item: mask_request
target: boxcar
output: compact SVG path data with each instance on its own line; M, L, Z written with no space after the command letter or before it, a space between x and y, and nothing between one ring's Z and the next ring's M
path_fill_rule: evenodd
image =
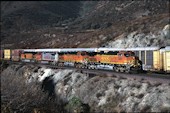
M17 50L12 50L12 61L19 61L20 59L20 50L15 49Z
M4 52L4 59L6 60L10 60L11 58L11 53L10 49L5 49Z
M132 48L133 51L134 49L135 55L136 57L137 55L142 62L143 68L145 70L152 70L150 71L157 69L158 67L158 65L156 64L160 63L156 60L158 59L154 59L154 56L159 53L159 49L161 48L158 47L146 47L142 48ZM159 57L158 55L157 57Z
M163 48L159 50L154 51L153 58L153 62L154 70L157 71L161 71L168 72L169 74L170 70L170 46L165 47L167 48Z

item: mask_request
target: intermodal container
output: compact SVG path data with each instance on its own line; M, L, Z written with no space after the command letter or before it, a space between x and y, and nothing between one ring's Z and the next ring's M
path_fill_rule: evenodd
M5 49L4 52L4 59L9 60L10 60L11 56L11 52L10 49Z

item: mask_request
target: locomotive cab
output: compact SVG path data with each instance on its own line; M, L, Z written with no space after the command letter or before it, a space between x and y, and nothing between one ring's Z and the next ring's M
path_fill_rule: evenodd
M132 68L136 70L142 70L142 60L141 62L137 56L136 56L134 52L130 51L127 51L125 54L126 58L127 57L129 64L131 64Z
M137 71L142 70L142 63L136 55L135 57L135 53L131 51L120 51L118 54L118 61L123 63L122 64L122 65L125 69L126 67L126 70L136 70Z

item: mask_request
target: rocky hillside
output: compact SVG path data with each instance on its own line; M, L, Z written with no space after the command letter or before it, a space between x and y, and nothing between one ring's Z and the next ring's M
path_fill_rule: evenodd
M50 109L54 112L58 112L58 110L69 110L72 112L76 110L79 111L83 110L87 111L96 112L124 112L122 111L131 112L166 112L170 111L170 84L161 84L158 82L151 82L144 80L140 80L128 79L112 76L107 76L103 77L99 75L84 74L76 70L63 70L59 69L55 70L48 68L42 67L38 67L31 65L12 65L2 72L1 77L1 97L3 105L3 110L6 104L12 110L17 111L32 110L35 108L41 110L46 110ZM46 91L51 98L48 102L52 102L47 104L42 104L46 100L43 100L47 98L45 94L39 90L36 90L38 83ZM57 104L58 108L59 109L55 109L49 106L48 104L55 105L54 103L54 97L57 98L58 102L64 104ZM28 102L34 103L31 107ZM14 85L16 88L10 90ZM16 90L17 92L13 93L11 92ZM9 81L11 85L7 85ZM27 96L31 97L28 100ZM10 104L9 100L12 99ZM39 103L36 102L40 99ZM26 89L20 89L24 87ZM21 96L23 100L20 100ZM22 105L26 107L24 109ZM22 94L24 92L25 96ZM16 99L19 101L14 101ZM18 102L18 104L15 103Z
M110 47L125 47L148 46L161 46L170 45L170 37L162 33L162 31L166 25L169 26L169 1L167 0L162 1L162 0L153 1L151 0L146 0L142 1L68 1L46 2L43 1L39 2L30 2L32 1L24 2L1 2L1 10L2 14L1 19L2 46L8 48L41 48L74 47L99 47L103 46ZM165 28L169 31L169 27ZM133 40L132 42L129 40ZM140 44L139 42L143 42Z

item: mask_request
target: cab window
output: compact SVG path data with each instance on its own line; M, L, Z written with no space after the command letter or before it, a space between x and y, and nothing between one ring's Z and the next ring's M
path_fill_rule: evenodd
M131 55L128 53L123 54L127 57L129 57Z

